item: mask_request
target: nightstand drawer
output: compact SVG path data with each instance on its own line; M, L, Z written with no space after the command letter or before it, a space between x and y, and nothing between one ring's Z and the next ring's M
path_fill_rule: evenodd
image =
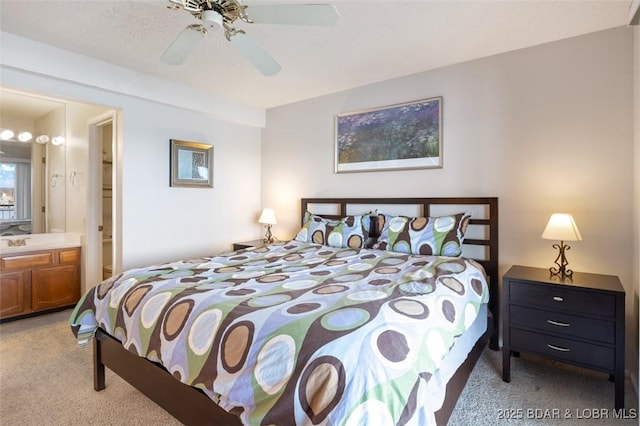
M574 362L582 365L610 371L614 371L614 349L571 340L558 337L515 329L510 329L510 349L516 351L531 352L565 361Z
M510 315L510 325L536 329L545 332L564 335L568 337L574 337L598 341L611 344L614 344L615 328L615 323L611 321L582 317L561 312L535 309L514 305L510 305L509 309Z
M606 294L570 289L566 289L560 286L548 285L538 285L521 282L516 282L511 284L510 295L510 302L526 304L527 306L534 305L567 312L573 312L606 317L615 317L615 296Z

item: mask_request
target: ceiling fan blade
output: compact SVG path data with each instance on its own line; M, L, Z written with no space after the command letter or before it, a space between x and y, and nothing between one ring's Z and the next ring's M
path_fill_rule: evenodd
M160 58L162 62L171 65L181 65L187 57L197 48L199 44L206 34L206 30L199 24L194 24L186 27L178 36L167 49Z
M276 74L281 70L281 66L250 37L243 33L239 32L230 38L230 42L260 71L266 76L271 76Z
M336 24L339 19L339 14L337 10L333 5L327 4L294 4L268 5L253 5L247 7L247 14L251 20L256 23L275 24L308 25L330 26Z

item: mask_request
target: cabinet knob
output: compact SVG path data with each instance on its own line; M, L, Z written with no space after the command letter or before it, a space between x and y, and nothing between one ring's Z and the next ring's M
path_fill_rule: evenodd
M563 297L555 296L553 298L554 301L560 302L564 301Z

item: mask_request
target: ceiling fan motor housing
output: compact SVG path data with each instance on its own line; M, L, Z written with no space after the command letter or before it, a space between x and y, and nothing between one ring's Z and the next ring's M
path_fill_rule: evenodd
M209 9L210 10L202 10L202 21L205 27L210 30L217 30L223 27L223 18L221 14L213 10Z

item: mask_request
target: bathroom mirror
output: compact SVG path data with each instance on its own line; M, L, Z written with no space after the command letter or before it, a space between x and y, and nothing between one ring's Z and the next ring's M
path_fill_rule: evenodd
M24 94L0 88L0 235L16 235L36 233L65 232L66 214L65 210L66 186L66 156L65 152L66 136L66 108L65 103L54 100Z

